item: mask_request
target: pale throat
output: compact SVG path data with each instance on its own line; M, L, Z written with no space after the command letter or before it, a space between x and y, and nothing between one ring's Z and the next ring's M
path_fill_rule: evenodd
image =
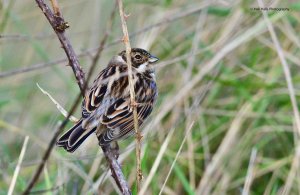
M146 76L146 78L150 79L154 79L155 81L155 70L153 65L149 64L149 62L146 62L144 63L138 66L140 67L134 69L139 73L141 73Z
M136 68L135 69L140 73L144 73L147 69L148 71L150 67L148 67L149 62L146 62L140 65Z

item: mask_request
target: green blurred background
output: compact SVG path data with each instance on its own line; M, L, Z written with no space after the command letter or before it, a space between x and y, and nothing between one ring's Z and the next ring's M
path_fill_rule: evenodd
M235 1L160 0L125 0L124 4L126 13L130 15L127 22L132 47L143 47L161 59L157 67L157 80L159 88L159 97L153 113L145 126L142 151L143 189L146 194L194 194L300 194L299 152L297 153L299 134L284 71L261 11L250 9L259 7L256 1L239 0ZM59 122L64 119L51 100L38 89L37 83L50 94L66 109L70 109L79 91L71 69L64 60L66 56L57 38L45 17L34 1L1 0L0 5L0 188L0 194L6 194L10 185L26 134L29 140L13 194L20 194L31 179ZM117 188L108 171L108 167L98 146L96 136L91 136L75 153L70 154L61 149L55 147L38 182L33 189L36 193L55 194L117 194ZM83 70L87 72L110 20L110 15L115 6L115 1L79 0L75 1L59 1L62 14L70 26L66 33L79 57ZM299 100L300 90L299 68L300 64L300 5L299 1L271 1L264 1L265 7L282 8L289 8L289 11L266 11L275 31L291 74L288 78L292 81L296 99ZM118 41L123 37L118 10L113 20L113 24L105 48L94 72L94 76L106 66L111 57L124 49L124 45ZM125 175L135 195L135 165L134 139L130 138L120 142L121 152L120 161ZM41 65L42 68L15 73L15 70L33 68ZM158 163L157 169L153 166L155 159ZM79 108L74 116L80 117ZM151 178L150 169L155 169ZM158 158L160 150L163 156Z

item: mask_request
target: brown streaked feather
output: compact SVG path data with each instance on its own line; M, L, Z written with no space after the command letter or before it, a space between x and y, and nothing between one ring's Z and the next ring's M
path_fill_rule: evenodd
M98 77L93 83L90 89L87 93L84 100L84 105L83 103L82 109L84 113L91 113L97 109L100 105L103 100L103 99L107 93L111 93L111 85L117 82L121 82L120 80L126 79L126 75L125 77L118 78L115 74L117 72L123 71L127 71L128 70L124 67L115 65L110 65L109 67L105 69L100 73Z
M87 130L82 128L82 118L81 120L65 133L59 138L56 144L61 147L62 147L69 152L71 152L75 151L88 136L95 131L95 129Z
M118 99L114 104L109 107L105 115L102 116L102 124L107 127L107 131L103 133L100 138L100 144L105 144L108 142L119 139L120 138L130 134L129 132L133 132L134 128L133 111L130 106L130 100ZM144 103L138 104L137 109L138 118L139 126L143 123L144 119L151 113L153 106L153 102L150 101L149 103ZM116 131L116 128L118 132L113 132Z

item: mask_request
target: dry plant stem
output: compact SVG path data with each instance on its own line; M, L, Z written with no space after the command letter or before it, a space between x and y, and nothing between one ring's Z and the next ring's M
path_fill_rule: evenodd
M294 182L299 181L296 177L298 173L299 167L299 154L300 156L299 149L299 143L296 143L295 155L292 162L291 163L291 167L287 178L285 184L281 193L279 194L283 195L287 195L291 194L291 190ZM295 140L298 142L300 141Z
M45 15L51 25L55 31L58 37L62 44L69 61L70 65L72 68L81 91L81 95L85 96L84 95L85 89L87 87L88 79L85 83L84 74L81 68L77 57L68 39L64 35L63 31L57 29L57 25L60 25L63 19L60 17L60 23L58 24L56 20L58 18L53 15L50 9L47 5L43 0L35 0ZM70 117L74 112L80 102L81 98L79 94L76 100L71 109L67 117L55 132L42 159L42 161L39 165L32 179L27 187L23 193L24 194L29 194L32 188L37 181L43 169L46 162L47 161L54 146L57 138L66 125ZM111 170L116 181L121 190L126 189L129 191L129 189L124 178L122 171L115 157L111 154L109 154L110 148L108 147L104 154L110 165ZM99 56L101 54L102 48L99 52ZM104 45L106 39L104 39L103 44ZM93 70L93 67L90 68Z
M52 97L49 93L40 87L38 83L37 82L37 86L41 91L41 92L49 97L51 101L55 104L57 108L61 113L62 115L66 117L68 116L68 112ZM77 117L71 116L68 118L74 123L76 123L80 120L76 118Z
M133 80L132 72L131 55L131 49L127 27L125 19L125 16L123 8L123 4L122 0L118 0L119 11L121 20L122 28L124 36L123 39L126 49L126 56L128 68L128 74L130 93L130 98L133 110L134 123L134 127L136 136L136 159L137 163L136 168L136 176L137 188L137 192L139 192L140 188L140 183L142 179L141 162L140 163L141 153L141 139L142 137L139 130L138 124L137 109L136 107L134 87Z
M12 195L13 193L13 192L16 182L21 166L23 160L23 156L24 157L28 142L29 138L29 136L26 136L24 141L23 144L20 155L18 161L12 180L12 181L9 188L8 195Z
M57 0L51 0L51 2L53 9L55 15L57 16L61 16L61 15L58 4Z
M249 195L250 189L253 179L253 178L255 174L255 162L257 154L257 149L255 148L253 148L251 152L251 153L248 169L246 179L244 185L243 192L242 190L242 195Z

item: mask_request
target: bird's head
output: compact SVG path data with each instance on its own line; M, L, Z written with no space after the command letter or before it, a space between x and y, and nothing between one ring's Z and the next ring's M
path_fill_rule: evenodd
M158 58L152 55L147 51L143 49L139 48L132 48L131 51L131 58L132 66L139 72L144 72L147 70L153 70L153 64L159 60ZM126 63L127 60L126 55L126 51L124 50L118 54Z

